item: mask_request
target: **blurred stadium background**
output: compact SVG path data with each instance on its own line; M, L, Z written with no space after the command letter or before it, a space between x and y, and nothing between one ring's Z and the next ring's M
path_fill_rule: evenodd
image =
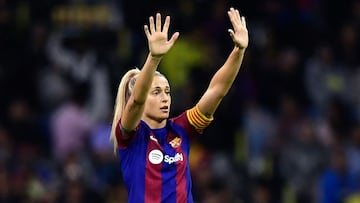
M176 115L196 102L208 83L211 76L222 64L233 46L227 30L230 26L226 12L230 6L236 7L247 19L250 41L241 71L230 92L216 113L214 123L192 144L191 163L195 200L199 203L360 203L360 54L359 50L360 0L333 1L319 0L254 0L250 1L200 0L150 0L146 1L134 0L0 0L0 203L121 203L127 201L117 159L108 140L115 96L118 84L123 73L133 66L142 67L147 51L147 41L142 29L149 16L159 12L172 17L171 32L180 31L180 38L162 62L159 70L167 76L172 86L172 115Z

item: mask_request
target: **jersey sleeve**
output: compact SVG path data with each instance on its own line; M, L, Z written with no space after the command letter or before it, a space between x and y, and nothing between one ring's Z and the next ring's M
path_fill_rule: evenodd
M140 123L139 126L134 130L129 132L125 132L127 131L121 127L121 124L120 119L119 122L117 124L115 132L116 140L118 144L118 148L125 148L130 144L132 140L134 140L140 127Z
M213 117L209 118L204 115L199 109L198 105L196 105L196 106L186 111L186 115L189 122L195 129L198 133L202 133L205 128L209 126L209 124L213 121Z

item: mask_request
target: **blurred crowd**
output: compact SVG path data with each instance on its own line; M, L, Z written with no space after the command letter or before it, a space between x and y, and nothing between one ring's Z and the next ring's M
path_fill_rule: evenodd
M215 120L202 136L193 141L190 160L193 179L193 187L195 202L203 203L360 203L360 0L335 1L315 0L255 0L251 1L197 0L153 1L127 0L0 0L0 203L122 203L128 201L117 158L109 141L110 126L116 91L122 74L134 66L141 67L148 52L146 39L142 26L148 22L148 17L158 12L172 17L170 32L179 31L180 37L170 52L164 58L158 69L168 77L172 90L172 117L195 104L207 86L211 76L222 64L233 46L227 30L231 25L225 12L233 5L246 17L250 40L241 71L232 88L215 115Z

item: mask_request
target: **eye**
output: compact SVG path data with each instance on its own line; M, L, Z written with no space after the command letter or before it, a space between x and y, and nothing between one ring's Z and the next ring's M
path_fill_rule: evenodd
M155 90L153 91L152 92L153 95L157 95L161 92L159 90Z

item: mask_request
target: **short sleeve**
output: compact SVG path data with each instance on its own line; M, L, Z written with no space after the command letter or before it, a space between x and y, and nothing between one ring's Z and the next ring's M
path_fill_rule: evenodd
M131 131L127 131L123 128L122 128L120 120L119 120L118 124L117 124L115 133L117 142L119 148L126 148L131 142L135 137L138 131L140 126L138 126L135 130Z

